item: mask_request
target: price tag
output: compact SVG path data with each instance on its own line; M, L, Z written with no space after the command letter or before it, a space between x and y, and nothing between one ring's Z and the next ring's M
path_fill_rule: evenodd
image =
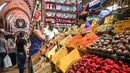
M79 28L78 30L78 34L80 34L82 32L82 28Z
M84 28L85 26L85 24L82 24L80 28Z
M108 24L111 17L109 16L108 15L105 19L104 24Z
M72 34L72 30L69 26L68 28L68 32L71 34Z
M130 20L121 20L123 21L119 21L114 24L114 32L117 33L121 33L126 31L130 31Z
M77 28L77 26L73 26L73 30L76 30Z
M63 32L67 31L66 30L66 28L65 28Z
M112 20L114 17L114 15L110 15L112 16L107 16L104 21L104 24L109 24Z
M97 20L93 20L92 23L92 27L95 26L97 26Z
M95 33L97 33L98 27L99 26L93 26L92 28L91 26L91 31Z
M71 29L70 26L69 28L68 26L68 33Z

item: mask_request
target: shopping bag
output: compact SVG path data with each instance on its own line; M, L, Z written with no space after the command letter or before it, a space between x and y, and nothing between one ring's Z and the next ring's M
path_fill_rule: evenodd
M5 68L7 68L13 65L12 64L10 57L8 56L10 55L6 55L5 59L4 57L4 62Z

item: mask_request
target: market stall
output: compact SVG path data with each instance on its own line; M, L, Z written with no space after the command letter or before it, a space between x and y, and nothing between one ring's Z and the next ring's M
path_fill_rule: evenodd
M119 19L117 15L116 16L113 10L113 12L111 11L106 15L103 14L106 13L106 10L100 8L95 9L95 7L96 8L94 4L98 4L98 6L99 6L104 3L99 0L96 0L92 2L88 2L90 3L90 9L92 8L94 9L96 10L101 9L99 14L97 14L97 17L91 20L91 27L89 28L84 28L81 24L79 28L77 25L63 29L59 29L61 30L61 33L45 43L40 49L40 52L36 53L38 55L35 55L32 59L34 64L34 70L35 72L39 71L39 73L44 71L43 70L46 68L41 65L47 64L47 66L49 66L47 70L49 70L48 73L52 73L55 69L55 72L68 73L129 73L130 71L130 63L129 65L130 57L130 28L129 30L130 24L130 20L128 19L129 15L127 11L125 12L127 13L126 15L127 19L123 20ZM49 61L45 61L44 58L40 58L44 55L45 58L49 59ZM41 68L36 69L35 70L36 67L40 67ZM53 3L51 2L45 2L48 3ZM110 0L108 3L111 2ZM101 18L101 19L99 18L100 16ZM52 66L53 63L53 68ZM103 15L103 19L102 17ZM116 22L115 20L116 18Z

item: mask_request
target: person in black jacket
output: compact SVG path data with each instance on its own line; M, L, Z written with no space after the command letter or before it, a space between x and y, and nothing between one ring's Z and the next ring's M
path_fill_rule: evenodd
M25 53L26 50L27 42L24 38L24 32L20 32L18 36L16 41L17 53L18 61L19 73L24 73L24 67L26 60L26 51Z

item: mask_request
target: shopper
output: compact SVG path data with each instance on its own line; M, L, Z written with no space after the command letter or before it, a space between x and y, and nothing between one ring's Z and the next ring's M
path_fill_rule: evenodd
M24 32L20 32L18 36L17 37L16 44L17 48L17 52L18 62L19 69L19 73L24 73L24 67L26 60L26 51L25 53L26 50L27 42L24 38Z
M91 27L90 23L88 22L87 22L86 18L87 20L87 15L89 14L86 13L81 13L81 15L80 13L78 17L80 25L85 28L87 28Z
M50 21L47 22L47 27L45 28L45 32L44 32L47 37L48 40L52 39L53 37L59 33L57 29L55 28L54 27L53 23Z
M3 61L5 57L8 53L7 41L6 40L4 37L4 29L0 29L0 71L4 71L4 61Z
M9 51L9 55L11 59L12 63L12 66L15 66L16 64L16 44L15 39L13 35L14 34L9 34L7 38L8 47Z
M39 26L38 25L35 29L35 26L33 31L32 31L30 39L31 39L31 45L29 51L29 62L28 69L28 73L33 73L32 65L31 58L35 53L39 51L38 48L39 50L42 45L42 41L43 43L45 41L45 37L46 36L42 35L43 30L41 33Z

